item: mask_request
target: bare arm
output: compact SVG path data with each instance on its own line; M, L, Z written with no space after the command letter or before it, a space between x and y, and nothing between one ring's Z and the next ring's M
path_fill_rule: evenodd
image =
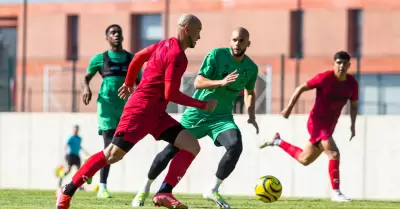
M196 89L211 89L220 87L225 86L233 82L235 82L238 76L236 69L235 71L226 76L224 79L220 80L211 80L204 76L200 74L198 75L197 76L194 83Z
M259 129L258 125L256 121L255 110L255 106L256 98L254 90L247 90L246 88L245 92L244 101L245 102L248 113L249 118L247 122L255 127L256 131L256 135L257 134L259 133Z
M197 75L196 79L195 80L194 85L196 89L211 89L215 88L223 86L222 85L222 80L211 80L201 75Z
M288 105L282 112L282 114L284 118L288 118L290 115L293 108L297 102L303 92L311 90L313 88L309 87L306 83L302 85L298 87L297 87L290 100Z
M92 95L91 91L90 86L89 87L90 82L96 73L88 72L87 72L83 80L82 85L83 89L83 93L82 98L85 105L88 105L91 100Z
M196 89L211 89L220 87L228 85L228 84L233 82L237 79L238 75L236 70L231 73L221 80L211 80L212 77L215 73L217 67L216 60L215 55L216 57L216 51L214 50L210 52L209 52L205 58L197 76L195 80L194 85Z
M93 73L87 72L85 76L84 77L84 78L82 82L82 87L85 88L89 88L90 90L90 82L95 75L97 73Z
M351 122L351 126L354 126L356 121L356 119L358 112L358 101L351 101L350 106L350 112Z
M295 105L303 92L305 92L310 90L313 88L308 87L307 83L297 87L290 100L288 106L288 108L292 109Z
M249 119L255 119L255 106L256 98L254 90L250 91L249 90L245 90L245 95L244 102L245 102L249 117Z

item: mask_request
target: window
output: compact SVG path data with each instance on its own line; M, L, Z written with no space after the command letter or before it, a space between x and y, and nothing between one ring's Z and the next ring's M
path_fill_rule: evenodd
M348 12L347 20L348 24L347 37L347 49L349 53L350 53L352 57L357 57L357 54L361 56L362 50L362 26L363 22L362 17L363 11L360 9L349 9Z
M131 43L131 48L132 52L135 52L146 47L150 45L158 42L163 39L164 33L163 35L162 19L161 14L150 14L136 15L136 14L131 16L131 38L132 36Z
M388 114L400 114L400 97L397 95L400 90L400 74L392 74L386 73L384 74L361 74L360 77L359 102L359 112L362 114L385 115Z
M66 46L67 50L66 56L67 54L67 60L77 60L79 56L78 53L78 42L79 37L78 33L79 23L79 16L77 15L68 15L67 18L67 48Z
M15 28L18 24L18 18L13 16L9 16L11 17L0 17L0 27L3 28Z
M302 58L303 56L303 13L305 13L301 10L290 11L290 55L288 55L292 58Z

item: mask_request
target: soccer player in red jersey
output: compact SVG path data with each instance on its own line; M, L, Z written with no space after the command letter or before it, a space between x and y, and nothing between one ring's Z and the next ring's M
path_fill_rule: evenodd
M194 48L200 38L201 22L195 15L182 15L178 23L178 35L150 46L137 53L130 64L125 82L119 90L119 97L124 98L130 97L125 106L122 115L111 144L103 150L91 156L83 166L76 172L71 182L57 191L57 201L56 205L58 209L68 209L72 197L77 189L95 174L99 170L107 165L115 163L122 159L134 145L149 133L157 140L163 140L172 144L180 150L172 160L166 177L160 189L153 199L154 205L180 209L188 208L173 197L172 190L178 183L200 150L199 142L178 122L165 112L169 101L182 105L194 107L205 110L213 111L217 103L215 100L203 101L189 97L179 91L182 76L186 69L188 61L184 51L188 48ZM133 93L133 87L136 77L144 62L148 62L142 76L142 81Z
M343 107L350 100L351 109L350 113L351 119L351 136L350 141L355 135L355 124L358 108L358 83L352 75L347 74L350 64L350 57L347 52L339 51L334 56L333 70L326 71L317 75L301 86L297 87L288 105L281 113L284 118L288 118L297 101L303 92L316 89L316 100L314 106L309 115L307 126L310 138L303 150L281 139L278 132L272 140L266 141L260 145L260 149L268 146L279 146L300 163L306 166L315 161L323 151L329 158L329 171L330 179L333 191L332 201L343 202L348 202L352 200L339 191L340 181L339 170L340 154L335 142L332 137L334 130Z

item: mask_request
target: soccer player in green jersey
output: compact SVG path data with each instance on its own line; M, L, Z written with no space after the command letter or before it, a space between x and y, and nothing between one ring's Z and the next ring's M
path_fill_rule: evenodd
M102 76L103 80L98 94L97 105L98 127L98 133L103 136L105 148L111 143L116 128L119 122L126 100L122 99L118 96L118 89L124 83L128 68L128 67L134 55L124 50L122 46L123 38L122 28L118 25L113 24L107 27L105 32L106 38L110 46L110 49L102 53L95 55L91 60L83 82L83 101L85 105L88 105L91 100L92 94L89 85L92 78L98 73ZM110 165L100 170L100 186L97 195L98 198L109 198L112 196L107 189L107 180L110 169Z
M226 152L220 161L212 186L203 194L203 197L214 202L222 208L230 208L230 206L219 193L219 187L223 181L229 176L234 169L238 161L242 151L242 138L241 133L234 121L232 113L233 106L241 90L245 89L245 100L249 116L248 122L255 127L258 135L258 126L255 119L255 96L254 89L258 73L258 67L245 53L246 49L250 46L249 33L245 28L237 28L232 33L230 44L230 48L220 48L214 49L206 55L195 81L195 91L193 97L200 100L206 100L213 99L219 101L213 113L190 107L186 109L181 118L181 124L188 130L198 139L208 136L213 140L216 146L225 146ZM168 144L164 150L157 155L150 169L144 186L137 194L131 203L133 207L143 206L146 199L149 193L151 184L155 179L167 166L169 162L179 150L178 148Z

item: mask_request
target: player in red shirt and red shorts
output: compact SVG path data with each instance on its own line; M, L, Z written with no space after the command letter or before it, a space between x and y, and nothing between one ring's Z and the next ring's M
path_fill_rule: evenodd
M165 111L169 101L179 104L198 108L209 111L213 111L217 103L215 100L203 101L189 97L179 91L181 80L188 64L185 49L195 47L196 41L200 39L201 22L196 16L188 14L181 17L178 23L178 35L150 46L137 53L130 64L124 85L119 90L119 97L126 99L130 96L124 108L122 115L111 144L103 150L91 156L83 166L76 172L71 182L58 190L56 205L58 209L69 209L70 201L76 190L102 168L110 164L116 163L124 157L134 145L149 133L157 140L163 140L172 144L180 150L172 160L166 177L160 189L153 199L155 205L170 208L184 209L188 207L176 200L172 194L172 190L178 183L200 150L198 140L191 135L181 124L174 119ZM147 63L140 83L133 93L134 81L142 66L146 61Z
M333 192L332 201L343 202L348 202L352 200L345 196L340 190L339 162L340 158L340 154L335 142L332 137L339 117L344 106L350 99L351 135L350 141L355 135L355 124L358 108L358 83L352 75L347 74L350 64L350 57L347 52L341 51L334 55L333 69L319 74L301 86L297 87L287 107L281 113L285 119L289 117L294 106L302 93L316 88L316 100L313 108L310 113L307 125L308 131L311 137L303 150L281 139L278 132L272 140L266 141L260 145L260 149L269 146L279 146L300 163L306 166L315 161L323 151L329 158L329 173Z

